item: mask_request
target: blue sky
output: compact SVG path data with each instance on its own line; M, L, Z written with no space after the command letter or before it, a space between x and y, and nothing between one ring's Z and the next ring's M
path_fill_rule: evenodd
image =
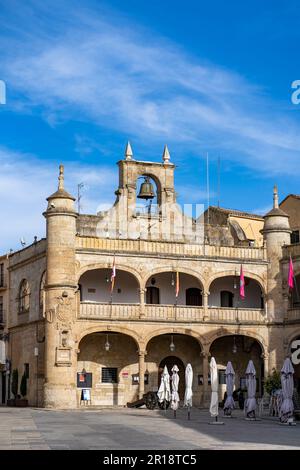
M45 223L41 214L45 207L45 199L56 187L59 162L65 163L67 189L76 195L77 183L84 181L85 185L82 202L84 212L93 213L113 202L117 181L116 161L122 158L126 141L130 140L136 159L160 161L164 145L168 144L172 161L177 165L176 187L180 203L206 203L206 181L205 158L209 151L211 203L217 203L217 158L221 158L221 206L263 213L270 207L274 182L278 184L281 199L288 193L299 193L300 107L291 103L291 83L300 78L300 7L297 1L284 2L273 0L231 1L169 0L148 2L137 0L91 1L0 1L0 78L7 83L7 104L0 106L0 207L1 221L0 252L20 247L19 239L22 235L29 244L35 235L43 236Z

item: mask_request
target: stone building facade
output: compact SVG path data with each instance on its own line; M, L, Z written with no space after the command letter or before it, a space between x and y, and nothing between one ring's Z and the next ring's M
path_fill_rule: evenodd
M8 387L9 375L9 363L7 362L8 350L7 352L8 338L8 332L6 327L8 311L8 297L9 289L7 272L8 274L8 255L3 255L5 256L0 256L0 405L6 403L6 392Z
M231 213L230 229L226 230L226 221L219 225L198 214L193 218L183 213L176 201L173 166L167 147L164 151L162 163L136 161L128 144L123 161L119 161L119 185L116 191L116 202L110 210L93 215L78 214L75 208L75 198L64 189L64 169L60 167L58 190L47 199L48 204L44 213L47 229L45 238L9 256L9 314L7 326L9 333L8 357L11 362L11 369L18 369L20 375L26 365L28 372L28 400L31 405L58 408L75 408L81 406L82 383L91 390L91 405L125 405L151 390L157 390L162 368L165 364L170 368L176 363L179 367L181 399L183 398L184 368L190 362L194 372L193 386L194 404L200 406L206 403L209 395L209 361L211 354L216 358L220 377L220 398L223 392L223 376L227 361L231 360L236 371L236 388L242 387L248 359L254 360L257 374L257 393L261 395L264 377L274 368L278 369L290 351L292 340L300 336L300 309L290 297L287 284L289 257L293 258L296 276L300 271L300 245L290 245L289 216L279 208L277 192L275 188L273 208L263 219L243 213ZM247 217L262 228L256 243L248 236L244 221ZM138 197L145 189L144 183L151 184L155 194L151 204ZM241 265L245 276L245 300L239 297L239 280ZM114 265L117 276L111 278ZM241 240L237 233L247 234ZM239 225L239 216L244 220Z

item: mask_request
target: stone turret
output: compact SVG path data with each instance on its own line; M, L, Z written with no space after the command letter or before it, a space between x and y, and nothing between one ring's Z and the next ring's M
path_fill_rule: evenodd
M273 192L273 206L272 210L267 213L264 217L264 227L262 232L266 241L270 245L275 245L279 244L280 246L290 243L290 234L291 232L289 222L289 217L284 211L279 208L278 197L278 190L275 184Z
M72 367L77 361L71 334L72 328L76 313L76 295L77 285L75 273L75 252L76 220L77 214L74 208L75 198L64 189L64 167L60 164L58 190L47 198L48 206L45 215L47 226L47 249L46 296L45 314L46 318L45 373L45 407L71 407L76 405L76 392L74 374Z
M268 262L268 289L267 306L268 318L271 320L282 320L286 309L286 304L284 299L283 284L280 261L282 257L282 246L290 244L290 233L289 216L279 208L278 199L278 191L277 186L274 186L273 197L273 208L264 217L264 227L262 231L266 246Z

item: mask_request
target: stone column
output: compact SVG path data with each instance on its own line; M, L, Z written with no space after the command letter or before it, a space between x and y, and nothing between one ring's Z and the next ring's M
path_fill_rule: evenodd
M140 318L144 318L145 316L145 289L141 288L140 287L139 293L140 291Z
M264 379L268 376L270 372L269 369L269 357L268 353L262 353L261 356L262 360L263 358L264 364Z
M209 362L208 364L209 357L209 353L206 351L202 351L201 353L203 366L202 371L203 369L203 393L202 404L205 406L207 402L208 398L209 389L208 388L208 380Z
M283 296L282 294L283 300L283 304L284 320L288 320L288 313L290 301L289 296L288 290L287 289L285 285L283 288Z
M144 383L145 365L145 359L146 351L139 350L139 397L140 399L143 397L145 386L144 388Z
M208 300L209 292L204 291L203 294L203 320L205 321L209 319L208 302Z

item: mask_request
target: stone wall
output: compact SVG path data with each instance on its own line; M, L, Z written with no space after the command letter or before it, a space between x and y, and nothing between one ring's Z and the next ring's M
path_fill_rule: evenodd
M44 322L30 322L32 323L10 329L9 354L11 362L11 376L14 369L18 369L19 379L19 388L24 370L24 365L25 363L29 364L29 378L27 381L27 397L30 406L43 406L44 366L44 361L45 357L44 352L45 345L44 340ZM38 356L35 356L35 348L38 348Z

